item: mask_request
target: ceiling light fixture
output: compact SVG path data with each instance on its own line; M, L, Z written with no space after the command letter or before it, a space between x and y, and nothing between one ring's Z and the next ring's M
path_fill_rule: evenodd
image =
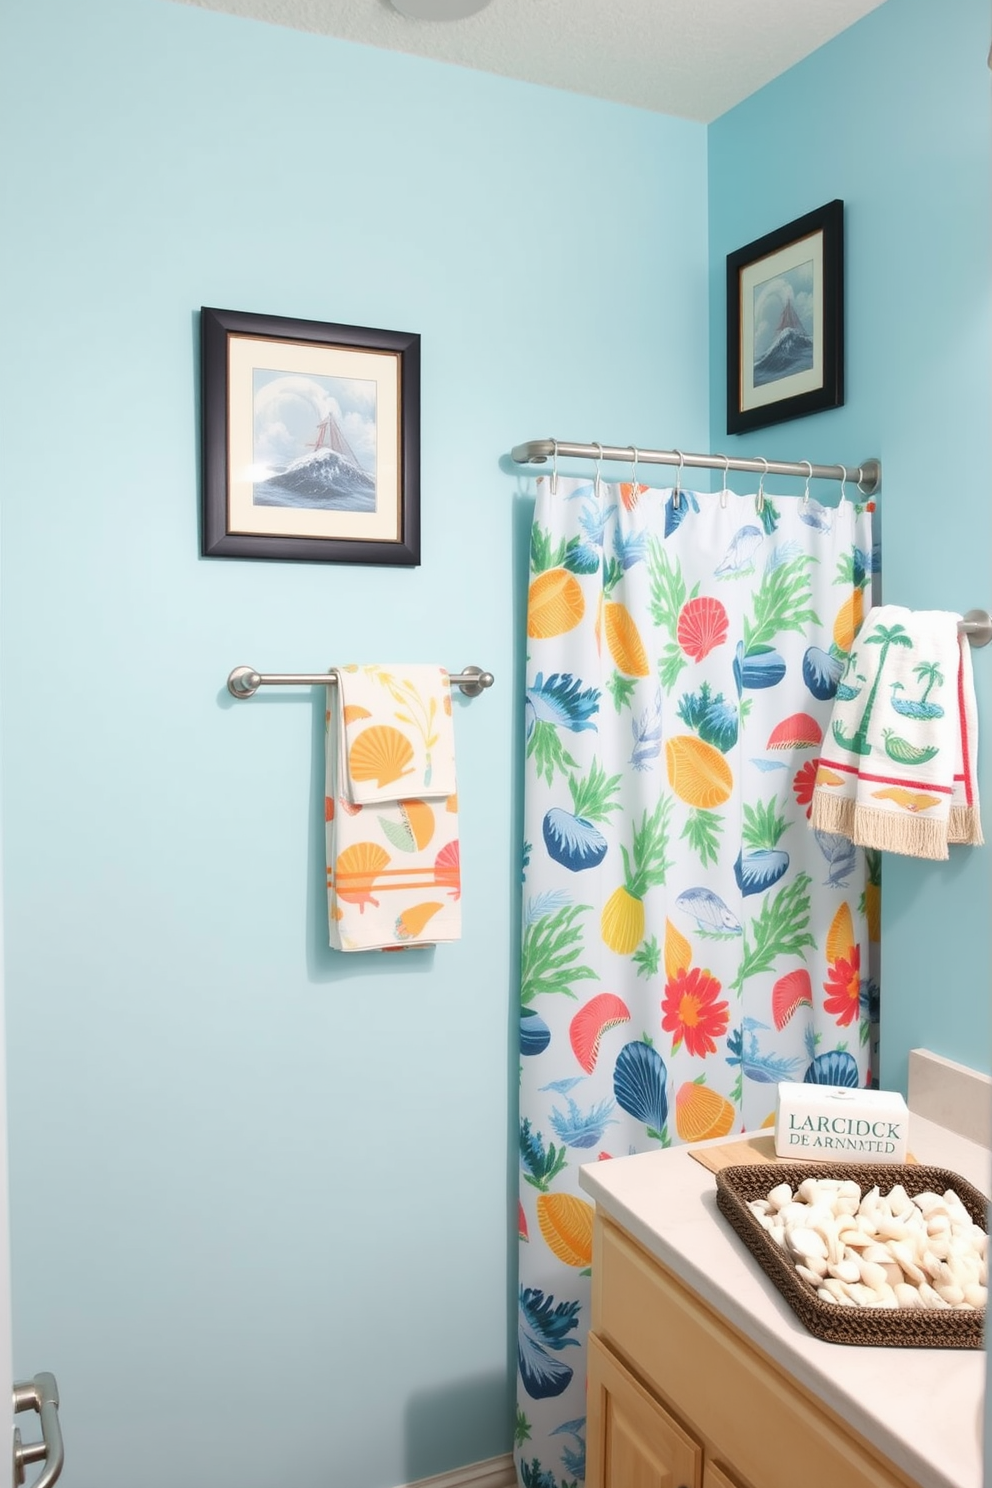
M490 0L392 0L393 8L407 18L431 21L450 21L465 18L480 11L488 4Z

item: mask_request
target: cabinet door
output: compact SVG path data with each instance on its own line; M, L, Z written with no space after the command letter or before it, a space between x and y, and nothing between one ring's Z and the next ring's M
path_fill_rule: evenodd
M589 1338L587 1401L587 1488L702 1488L702 1451L699 1445L593 1334Z
M622 1230L608 1222L601 1224L593 1269L593 1326L615 1357L631 1361L638 1373L699 1436L711 1457L747 1488L836 1488L918 1488L913 1479L903 1475L744 1337L724 1322L687 1286L646 1253Z
M725 1469L707 1460L704 1465L703 1488L743 1488L742 1484L736 1479L731 1477Z

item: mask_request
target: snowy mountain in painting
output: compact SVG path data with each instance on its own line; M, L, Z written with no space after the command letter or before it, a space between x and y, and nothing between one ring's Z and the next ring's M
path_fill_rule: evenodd
M323 447L296 459L282 472L254 485L255 504L357 511L375 511L376 482L374 477L333 449Z

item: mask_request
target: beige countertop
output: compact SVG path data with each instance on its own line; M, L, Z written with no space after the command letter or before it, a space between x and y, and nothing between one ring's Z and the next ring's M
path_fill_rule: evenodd
M982 1488L982 1438L985 1384L985 1353L980 1350L894 1348L835 1345L812 1337L716 1207L716 1176L691 1157L686 1148L671 1148L583 1166L579 1183L596 1203L733 1325L924 1488ZM991 1169L988 1149L916 1114L911 1116L910 1149L918 1161L951 1169L988 1195Z

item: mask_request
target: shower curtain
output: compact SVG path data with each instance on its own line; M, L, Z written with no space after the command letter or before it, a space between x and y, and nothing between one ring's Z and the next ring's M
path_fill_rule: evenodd
M843 499L835 509L801 496L775 499L564 479L540 480L533 522L527 628L525 805L520 1036L519 1332L515 1459L522 1488L569 1488L585 1477L585 1334L588 1329L593 1206L577 1185L580 1164L770 1125L782 1079L857 1086L870 1084L877 988L869 967L869 942L878 939L879 857L808 826L817 755L838 685L858 686L857 656L841 684L869 596L872 545L870 509Z

